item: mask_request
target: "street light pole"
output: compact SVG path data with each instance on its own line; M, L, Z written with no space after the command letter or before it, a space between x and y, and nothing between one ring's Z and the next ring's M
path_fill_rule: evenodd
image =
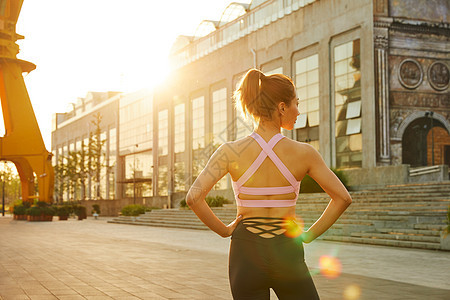
M4 218L5 214L5 161L3 161L3 165L2 180L2 215Z

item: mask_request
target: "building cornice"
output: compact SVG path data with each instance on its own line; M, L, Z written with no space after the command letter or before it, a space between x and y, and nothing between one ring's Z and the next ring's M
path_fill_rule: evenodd
M399 18L393 18L393 20L389 27L390 31L397 31L409 33L422 33L431 34L442 35L450 37L450 23L440 22L435 22L416 20L411 20Z

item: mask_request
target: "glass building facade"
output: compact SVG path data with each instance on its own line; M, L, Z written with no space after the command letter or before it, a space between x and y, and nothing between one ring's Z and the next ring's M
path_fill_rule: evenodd
M295 61L295 82L297 90L297 96L299 99L299 110L300 114L297 118L296 124L294 126L297 136L297 140L311 144L317 150L319 150L319 125L320 121L319 108L319 77L318 54L314 54L312 55Z
M376 122L379 102L375 99L373 47L373 21L372 6L347 2L348 13L340 4L332 11L333 1L268 0L234 4L228 8L220 22L204 21L192 37L184 37L172 50L170 58L175 76L171 85L161 87L150 93L121 95L115 113L114 121L105 124L104 136L107 140L107 168L102 174L101 193L104 198L137 197L172 197L174 193L184 194L204 167L214 150L223 143L243 138L252 133L254 125L250 117L244 119L232 96L246 70L256 67L267 74L282 73L293 79L299 101L299 115L293 130L281 132L286 136L300 142L308 143L321 153L328 166L343 169L373 168L377 166L377 133ZM85 130L82 134L58 144L55 153L64 160L70 151L78 149L88 142L89 131ZM230 177L224 177L215 186L212 193L231 193ZM95 101L86 101L84 105L92 111L96 110ZM94 189L92 182L86 186L86 195L92 196ZM356 21L344 18L350 11Z
M335 118L336 157L336 167L362 167L362 134L361 125L362 121L361 114L361 83L360 60L360 40L358 39L334 47L334 73L335 97Z

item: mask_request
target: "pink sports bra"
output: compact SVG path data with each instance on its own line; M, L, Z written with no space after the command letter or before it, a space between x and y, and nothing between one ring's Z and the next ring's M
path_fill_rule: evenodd
M299 194L300 184L288 169L282 162L272 149L284 136L279 133L273 136L268 143L257 133L253 132L250 136L258 142L262 149L262 151L253 163L237 181L233 181L233 188L237 205L244 207L286 207L295 206ZM271 187L245 187L243 186L261 165L267 156L271 159L283 175L289 182L291 186ZM292 193L296 195L295 199L287 200L244 200L239 198L240 193L251 195L276 195Z

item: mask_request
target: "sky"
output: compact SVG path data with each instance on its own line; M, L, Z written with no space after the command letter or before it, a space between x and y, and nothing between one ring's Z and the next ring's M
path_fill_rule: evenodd
M150 89L156 84L162 81L168 73L168 54L173 43L178 35L192 35L202 19L219 20L222 13L232 0L126 0L79 0L75 1L61 0L24 0L15 31L26 39L17 41L21 50L17 57L31 62L37 65L37 69L25 75L25 82L47 150L51 150L51 122L53 114L70 111L71 103L75 103L79 97L85 97L89 91L117 91L130 92L146 88Z

